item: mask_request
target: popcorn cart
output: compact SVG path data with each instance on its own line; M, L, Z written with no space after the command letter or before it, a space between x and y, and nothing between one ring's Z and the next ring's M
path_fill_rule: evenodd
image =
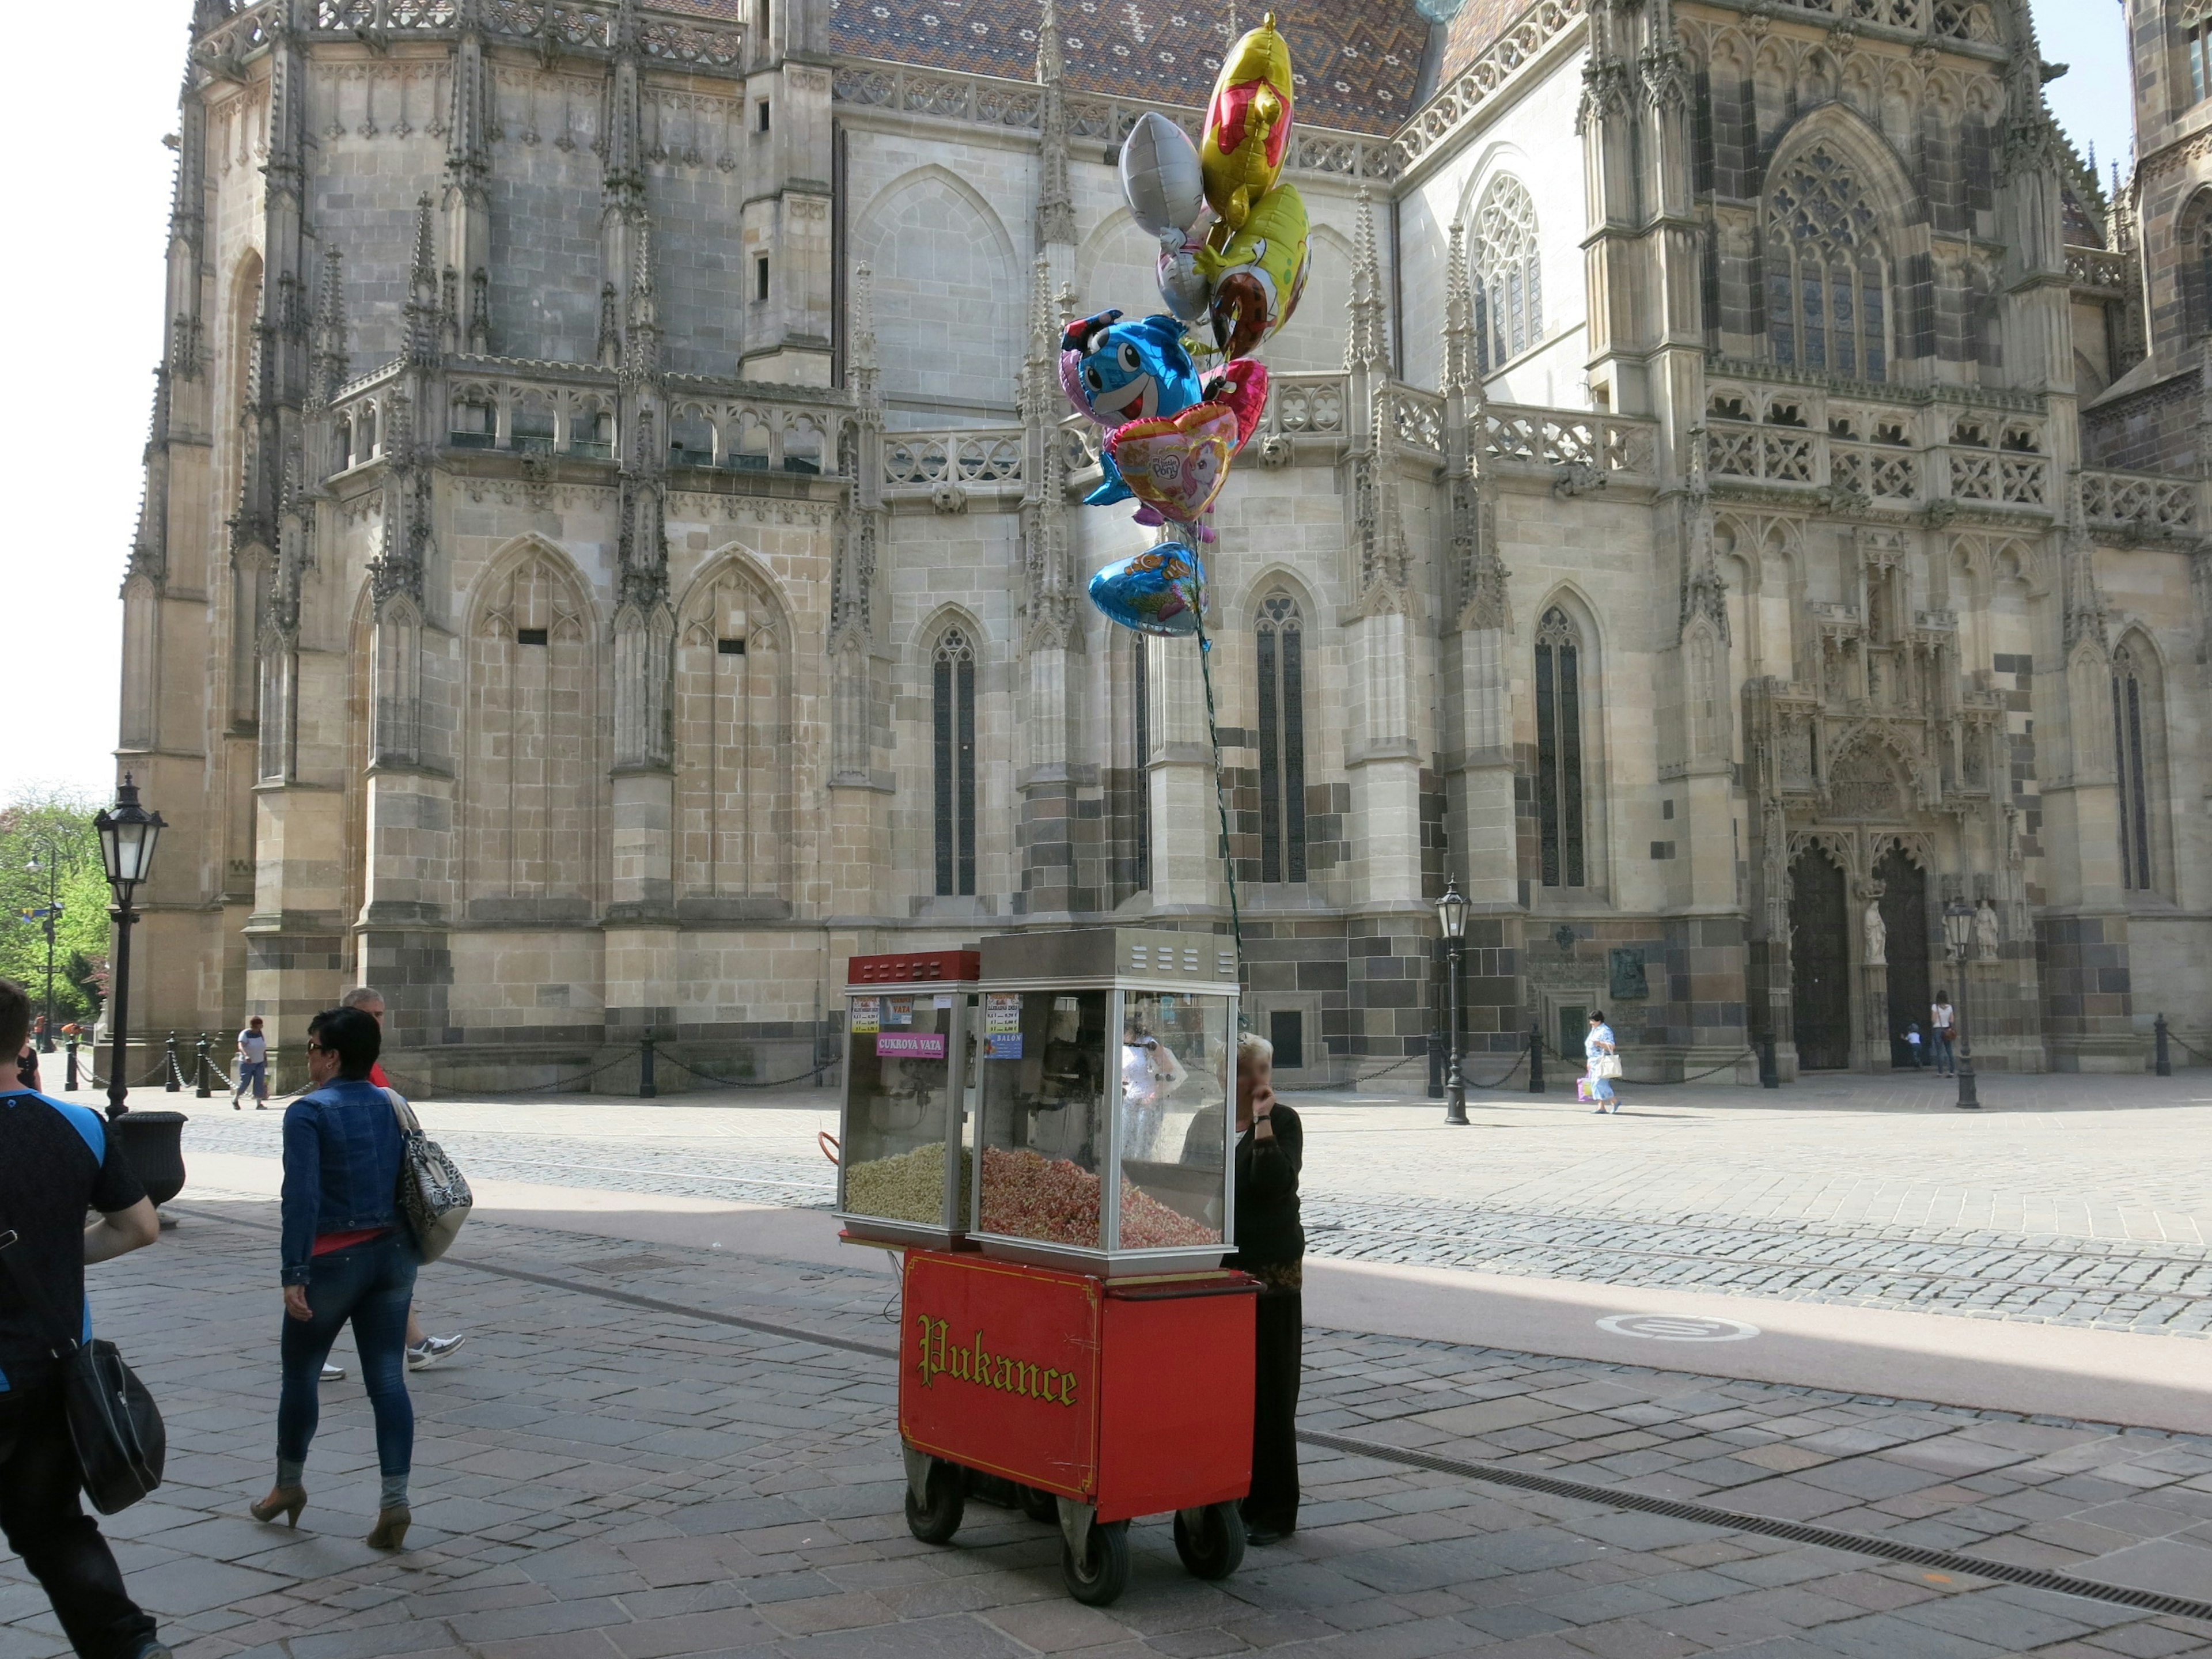
M887 1244L922 1244L950 1249L968 1229L973 1161L967 1125L973 1120L976 1079L972 1034L979 956L973 951L854 957L848 963L847 1040L840 1139L837 1214L849 1239Z
M1196 1576L1224 1577L1240 1564L1246 1540L1237 1504L1250 1485L1255 1282L1219 1264L1233 1246L1233 1090L1237 986L1232 950L1212 934L1100 928L987 939L981 951L975 1173L964 1251L909 1249L903 1270L899 1403L909 1528L926 1542L950 1540L969 1492L1000 1493L1061 1528L1063 1580L1076 1600L1103 1606L1127 1583L1128 1521L1173 1510L1177 1553Z

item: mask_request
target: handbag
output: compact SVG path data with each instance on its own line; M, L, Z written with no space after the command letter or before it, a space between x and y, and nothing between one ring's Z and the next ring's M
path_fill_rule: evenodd
M428 1139L410 1107L394 1091L385 1089L402 1133L402 1150L395 1200L423 1262L435 1261L449 1249L472 1207L472 1194L465 1176L437 1143Z
M1614 1053L1601 1052L1591 1057L1588 1073L1591 1077L1609 1079L1620 1079L1623 1074L1623 1066L1620 1056Z
M109 1341L80 1341L14 1247L21 1241L13 1229L0 1233L0 1255L22 1303L58 1337L52 1352L59 1361L64 1410L85 1493L101 1515L114 1515L146 1496L161 1485L166 1455L166 1430L152 1395Z

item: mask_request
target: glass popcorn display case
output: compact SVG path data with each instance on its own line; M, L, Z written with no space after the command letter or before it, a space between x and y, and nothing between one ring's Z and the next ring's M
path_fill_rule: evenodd
M854 1238L947 1247L965 1231L971 1201L973 1158L968 1127L974 1118L977 1073L974 1036L978 957L973 951L852 957L848 964L844 1091L841 1121L837 1216Z
M1214 1268L1233 1244L1231 1128L1237 990L1233 950L1224 938L1164 930L1091 929L1004 936L983 941L977 1027L979 1082L978 1174L968 1231L988 1255L1108 1277Z

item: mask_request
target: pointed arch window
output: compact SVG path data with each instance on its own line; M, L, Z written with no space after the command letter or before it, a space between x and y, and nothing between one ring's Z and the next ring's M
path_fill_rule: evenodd
M2162 699L2155 665L2147 652L2125 643L2112 654L2112 693L2122 884L2129 890L2148 890L2155 888L2162 853L2159 805L2164 771Z
M1486 188L1476 207L1474 239L1476 329L1480 370L1487 374L1539 343L1542 339L1541 289L1536 215L1532 198L1520 179L1502 173Z
M975 817L975 653L964 630L953 627L941 635L933 653L933 775L935 890L939 896L972 895L976 892Z
M1779 363L1871 380L1887 379L1890 360L1889 260L1875 212L1849 166L1823 143L1774 171L1769 193L1765 242L1766 328L1772 356Z
M1543 614L1535 642L1535 697L1538 732L1538 811L1541 880L1544 886L1586 886L1580 674L1582 646L1577 628L1564 611L1555 605Z
M2181 215L2178 235L2179 295L2185 333L2191 338L2212 331L2212 191L2200 191L2191 198Z
M2182 9L2181 21L2184 32L2184 47L2186 62L2190 103L2202 102L2212 93L2212 7L2201 0L2194 0Z
M1255 630L1261 799L1261 880L1304 882L1307 878L1304 701L1303 619L1297 603L1290 593L1278 589L1262 602Z

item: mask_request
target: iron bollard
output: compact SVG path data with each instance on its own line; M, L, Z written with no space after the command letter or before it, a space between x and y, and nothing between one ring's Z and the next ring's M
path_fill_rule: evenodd
M73 1036L68 1039L66 1046L66 1078L64 1086L65 1091L76 1091L79 1087L78 1052L78 1039Z
M641 1064L639 1092L641 1098L657 1098L657 1086L655 1078L655 1039L648 1033L642 1040L641 1049Z
M1760 1037L1759 1046L1760 1085L1767 1089L1779 1089L1779 1081L1775 1039L1771 1032Z
M2169 1026L2166 1017L2162 1012L2156 1016L2154 1026L2154 1073L2161 1077L2169 1077L2172 1074L2169 1048Z
M212 1097L209 1078L210 1067L210 1044L206 1033L198 1034L196 1048L196 1097L204 1099Z
M1543 1053L1540 1026L1532 1022L1529 1037L1529 1073L1528 1091L1533 1094L1544 1093Z
M165 1050L167 1078L164 1086L167 1092L182 1092L181 1076L178 1063L176 1034L173 1031L167 1035Z

